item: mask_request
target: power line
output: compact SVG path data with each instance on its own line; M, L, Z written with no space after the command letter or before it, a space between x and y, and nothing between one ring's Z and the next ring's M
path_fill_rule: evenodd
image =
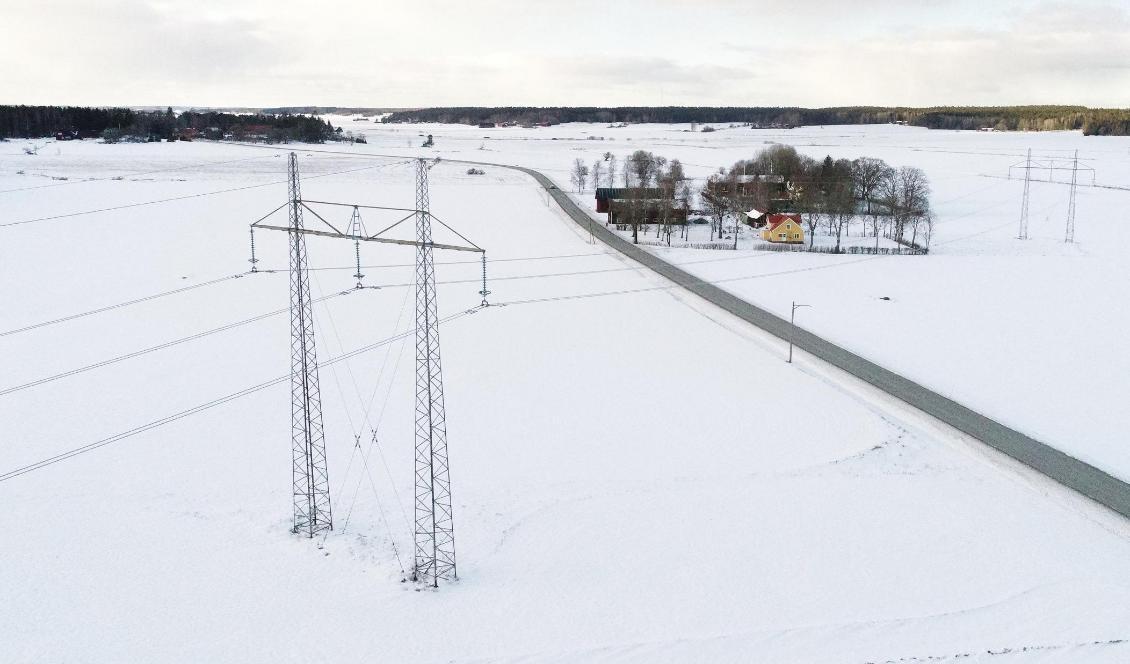
M17 469L0 474L0 483L18 476L164 425L283 382L291 378L288 374L160 419ZM681 287L674 283L660 286L574 294L501 302L491 305L491 308L563 301L662 291ZM704 283L716 284L770 277L809 271L829 269L887 258L881 254L851 261L725 279ZM330 365L406 337L416 332L414 328L323 362L322 366ZM441 319L439 323L445 323L478 311L485 307L478 306ZM958 241L966 238L953 238L949 242ZM989 231L979 231L970 237Z
M288 381L291 377L289 373L284 375L192 407L102 439L89 443L7 472L0 474L0 483L16 477L120 441L133 436L181 419L197 414L239 398ZM415 330L411 329L382 340L356 349L322 362L323 366L336 363L404 338L413 334ZM439 322L446 323L475 312L483 308L478 306L446 317Z
M22 327L0 332L0 337L16 334L40 328L145 302L156 299L222 283L231 280L248 276L248 273L239 273L141 297L74 314L32 324ZM492 259L491 262L516 262L563 259L611 255L611 252L593 252L589 253L518 257L503 259ZM413 264L389 264L385 265L363 265L363 269L376 269L413 267ZM478 264L478 260L471 261L455 261L437 262L436 265ZM354 269L354 267L331 267L307 268L311 271ZM258 273L275 273L283 271L276 269L261 269Z
M186 286L114 304L29 325L23 327L0 332L0 337L7 336L48 326L141 303L164 297L189 291L200 288L214 285L247 276L241 273Z
M175 167L135 172L128 172L118 176L61 181L47 184L4 190L0 190L0 194L79 184L95 182L119 180L124 178L183 170L193 168L206 168L210 166L215 166L246 162L265 158L271 155L263 155L261 156L224 161L197 163Z
M114 357L81 367L59 373L15 386L0 389L0 397L19 391L79 374L147 354L199 339L288 312L289 308L283 308L231 323L215 328ZM322 302L329 299L353 293L357 289L352 289L316 298L314 302Z
M97 362L6 388L0 388L0 397L20 391L158 351L226 331L288 312L290 308L283 308L261 314L214 328ZM567 272L541 275L525 275L501 278L496 280L517 280L571 276L579 276L612 272L645 270L650 268L639 266L586 271ZM314 303L324 302L330 299L356 292L359 289L350 289L315 298ZM440 285L479 283L478 279L439 282ZM787 271L735 278L739 280L791 273ZM658 288L646 288L610 292L614 294L652 291ZM557 298L543 298L521 302L548 301L559 299L578 299L576 295ZM388 285L384 288L409 287L414 283ZM823 269L834 265L804 268L800 270ZM769 255L768 253L744 258L755 258Z
M586 253L502 258L491 258L489 263L520 262L566 259L588 257L617 255L613 252L607 251ZM414 264L400 263L402 264L361 265L362 269L381 269L414 267ZM479 264L481 260L436 261L435 265L439 266L473 264ZM356 265L348 266L328 266L308 268L308 271L326 271L355 269ZM263 270L272 272L278 270Z
M0 227L9 227L35 223L65 219L88 215L180 201L210 196L243 191L286 183L286 179L226 189L179 196L156 200L132 203L30 219L21 220L12 222L0 223ZM393 166L407 162L399 162L390 164L382 164L320 174L306 177L306 180Z
M672 283L666 285L585 293L506 301L493 304L491 306L507 306L573 300L661 291L683 287L679 284ZM858 259L825 265L821 265L721 279L712 281L702 280L704 284L713 285L780 276L805 272L826 270L890 257L886 255L874 255Z
M43 384L198 339L287 312L289 309L280 309L150 347L8 388L0 389L0 396ZM830 269L888 257L877 255L850 261L741 276L703 282L710 284L716 284L780 276L802 272ZM662 286L607 291L585 294L571 294L502 302L497 306L580 299L604 296L658 291L673 288L673 284ZM645 265L531 275L518 275L507 277L496 277L492 281L504 281L579 276L630 271L636 272L650 270ZM769 252L755 254L677 263L675 267L734 260L749 260L771 256ZM478 284L480 279L464 279L437 282L438 285ZM318 298L313 302L322 302L331 298L349 294L359 289L351 289ZM992 231L999 226L988 230L938 243L945 244ZM405 288L415 285L411 283L385 284L380 288Z

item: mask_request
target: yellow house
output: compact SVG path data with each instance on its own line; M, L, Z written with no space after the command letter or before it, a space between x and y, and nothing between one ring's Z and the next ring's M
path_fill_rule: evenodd
M766 227L761 232L761 238L769 242L786 243L804 243L804 232L801 218L799 214L769 214Z

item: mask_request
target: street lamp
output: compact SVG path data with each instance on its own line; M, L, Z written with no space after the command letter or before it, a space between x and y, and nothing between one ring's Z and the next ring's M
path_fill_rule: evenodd
M807 307L811 307L811 305L803 304L798 304L793 300L791 310L790 321L793 331L790 335L789 344L788 363L792 363L793 355L793 335L796 329L795 322L795 313L798 308Z

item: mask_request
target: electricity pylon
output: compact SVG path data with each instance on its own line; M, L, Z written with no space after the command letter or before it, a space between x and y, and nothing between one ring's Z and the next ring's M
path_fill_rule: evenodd
M1076 150L1074 155L1071 184L1066 224L1065 239L1066 243L1074 243L1076 207L1077 176L1078 172L1078 150Z
M297 158L293 152L289 154L289 216L291 347L292 445L292 470L294 515L293 532L305 534L311 538L321 531L332 530L332 515L313 322Z
M1046 158L1036 161L1032 160L1032 152L1029 148L1026 160L1009 166L1008 175L1010 180L1014 169L1023 169L1025 174L1024 190L1021 208L1020 224L1018 238L1023 239L1028 239L1028 211L1029 207L1031 175L1033 169L1044 169L1048 171L1047 181L1063 185L1063 181L1053 180L1053 171L1068 170L1065 166L1058 165L1054 158ZM1094 168L1085 164L1079 165L1078 151L1076 149L1071 167L1071 177L1065 237L1065 242L1073 244L1074 234L1078 177L1080 171L1089 171L1091 178L1090 186L1096 186L1096 172Z
M1018 235L1018 239L1024 240L1028 239L1028 225L1031 175L1032 160L1031 159L1031 149L1029 148L1027 153L1027 157L1024 169L1025 173L1023 194Z
M429 212L428 171L435 161L417 160L416 207L412 209L305 200L301 199L296 155L290 154L290 200L251 224L253 267L256 261L253 230L260 229L289 232L291 240L292 334L293 346L292 392L294 396L295 531L312 533L332 528L323 434L304 236L309 235L352 240L355 246L357 287L362 287L359 242L384 243L416 247L416 314L417 366L415 427L415 508L413 580L437 586L440 579L455 580L456 571L443 387L438 334L439 323L433 253L437 249L480 253L482 257L482 307L489 306L485 251ZM369 233L360 219L360 208L408 214L376 233ZM345 233L319 213L312 205L350 207L353 213ZM433 220L466 244L445 244L433 242L432 225ZM392 237L386 234L412 218L417 223L414 241ZM291 221L286 227L263 223L287 206ZM321 222L317 229L303 227L303 209Z
M456 566L441 360L438 332L439 323L437 306L428 174L432 162L419 158L416 173L416 361L414 555L413 580L438 587L439 579L453 580L457 577Z

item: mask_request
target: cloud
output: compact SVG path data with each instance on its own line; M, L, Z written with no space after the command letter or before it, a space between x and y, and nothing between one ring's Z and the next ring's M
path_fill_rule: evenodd
M20 27L0 43L0 58L19 65L0 69L0 103L172 104L177 105L652 105L661 103L687 105L1002 104L1054 102L1130 106L1130 15L1121 5L1095 0L1056 3L881 0L842 3L766 0L626 0L616 3L581 0L568 5L491 0L457 4L428 0L401 5L344 0L327 9L294 0L197 0L191 5L163 0L107 0L97 4L66 0L19 3L0 0L0 23Z
M74 5L58 0L53 0L34 6L37 15L19 23L26 27L1 49L40 70L30 79L45 90L24 91L30 97L49 103L47 90L70 87L100 90L96 96L104 103L160 98L181 88L194 89L233 81L244 82L262 71L280 65L285 56L255 22L244 18L209 16L193 10L154 3L117 0L93 4ZM46 35L26 26L48 29Z

